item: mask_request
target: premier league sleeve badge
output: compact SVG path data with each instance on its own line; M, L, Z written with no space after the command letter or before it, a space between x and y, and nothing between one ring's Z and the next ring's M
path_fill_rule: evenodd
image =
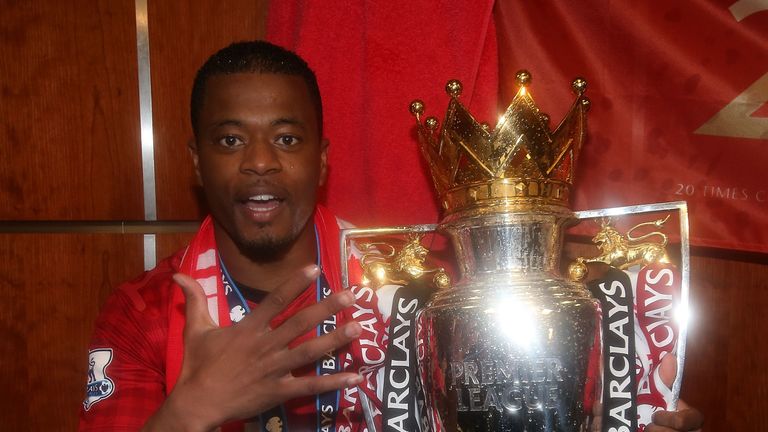
M102 348L89 351L89 360L88 379L86 387L86 394L83 402L84 408L87 411L96 403L111 396L114 392L115 386L114 382L107 376L106 370L113 358L113 350L110 348Z

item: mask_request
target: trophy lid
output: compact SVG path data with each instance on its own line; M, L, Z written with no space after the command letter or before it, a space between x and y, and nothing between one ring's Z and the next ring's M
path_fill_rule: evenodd
M432 178L447 218L460 213L524 212L543 206L570 207L569 197L577 158L586 134L586 115L590 102L584 95L587 86L585 79L577 78L571 84L577 97L566 116L554 131L549 130L549 117L536 106L529 90L532 75L523 69L515 77L520 89L492 131L487 124L479 123L459 100L463 85L457 80L449 80L445 90L451 98L442 127L438 133L439 121L431 116L422 121L425 108L423 102L416 100L411 103L410 110L417 120L421 150L430 168Z

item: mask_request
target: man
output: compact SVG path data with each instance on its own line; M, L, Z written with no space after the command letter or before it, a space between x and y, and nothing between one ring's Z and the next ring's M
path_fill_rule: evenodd
M253 419L286 401L287 428L315 428L315 395L358 384L362 378L357 373L316 374L311 364L325 353L345 346L362 331L356 322L341 323L320 337L312 337L317 324L355 302L351 292L341 290L338 282L337 221L326 209L316 208L316 191L326 180L328 142L322 139L321 102L314 75L299 57L264 42L235 44L214 55L200 70L194 83L191 110L195 139L189 148L212 214L188 248L131 283L122 286L108 302L98 321L90 357L101 362L94 368L115 385L106 393L90 385L80 427L85 430L137 430L146 423L145 430L210 430L231 420ZM258 308L234 327L219 328L214 321L226 326L241 308L247 310L258 304ZM185 296L174 286L173 273L186 273L175 277ZM182 310L186 295L186 321Z
M266 430L278 425L284 430L362 430L364 400L377 404L386 342L385 314L380 313L372 290L342 290L339 274L338 219L317 203L317 191L327 177L327 141L322 138L322 105L314 74L296 54L261 41L232 44L212 56L199 70L192 90L191 115L195 138L189 149L211 212L188 247L137 279L121 286L107 303L98 320L89 357L91 371L81 417L81 430L209 431L221 426L223 430ZM696 426L686 413L671 415L677 426ZM375 407L366 413L378 423L380 412Z

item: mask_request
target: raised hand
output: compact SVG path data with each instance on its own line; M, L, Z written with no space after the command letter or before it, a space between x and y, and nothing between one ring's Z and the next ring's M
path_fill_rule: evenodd
M253 417L270 408L296 397L321 393L355 385L362 381L362 377L353 373L340 373L325 376L293 377L289 371L300 366L313 362L326 352L342 347L361 334L361 326L355 322L350 322L331 333L308 341L292 349L287 346L293 340L311 330L326 318L354 303L354 295L348 291L335 294L320 303L305 308L273 330L268 323L278 314L319 275L319 269L314 264L269 294L255 310L235 326L219 327L212 321L207 308L207 300L201 286L189 276L177 273L173 279L182 287L186 300L186 323L184 331L184 356L181 373L175 387L163 405L144 427L145 431L159 430L208 431L228 421Z

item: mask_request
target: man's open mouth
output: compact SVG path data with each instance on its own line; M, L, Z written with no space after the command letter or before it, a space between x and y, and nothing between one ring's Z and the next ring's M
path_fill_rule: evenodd
M257 212L267 212L276 209L284 200L274 195L268 194L260 194L258 195L254 195L248 198L244 203L247 208L252 211Z

